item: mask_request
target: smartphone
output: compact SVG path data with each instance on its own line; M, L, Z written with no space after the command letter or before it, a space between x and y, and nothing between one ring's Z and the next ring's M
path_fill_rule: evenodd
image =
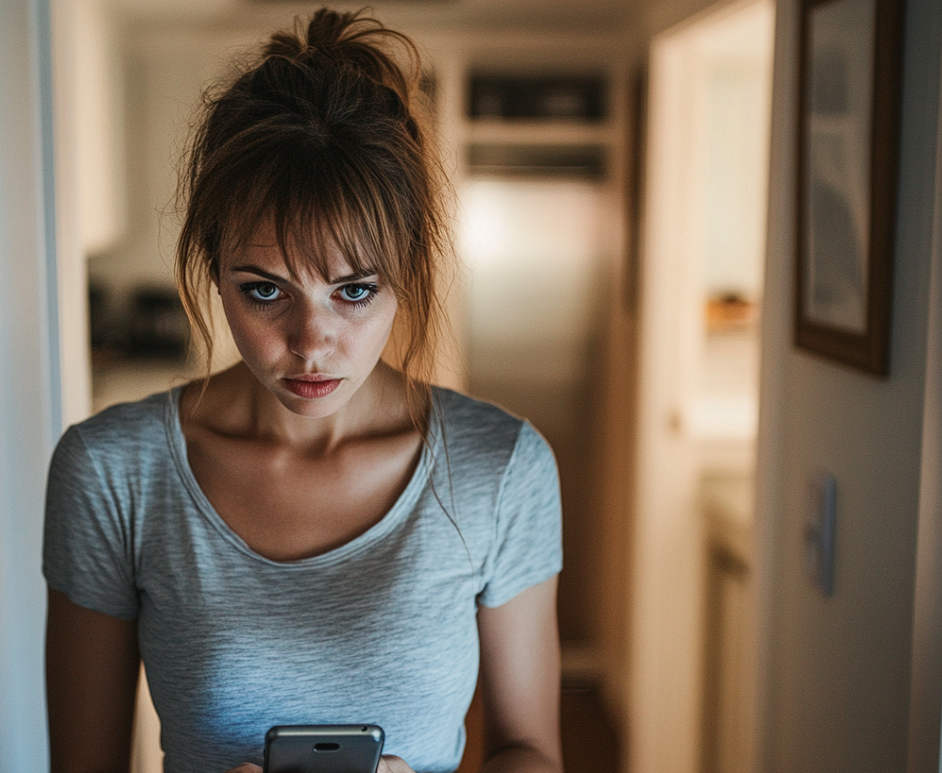
M351 725L284 725L272 727L266 734L264 756L264 773L375 773L382 752L385 736L382 728L373 724Z

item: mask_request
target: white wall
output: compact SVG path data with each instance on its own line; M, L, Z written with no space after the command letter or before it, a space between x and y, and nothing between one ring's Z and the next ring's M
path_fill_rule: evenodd
M774 96L769 251L766 280L762 414L760 419L759 516L761 566L760 612L766 647L759 662L762 706L758 771L852 772L904 770L906 766L917 525L919 520L930 272L938 121L942 9L936 0L909 0L907 8L891 377L878 380L800 352L791 345L791 302L794 249L794 176L798 0L779 0ZM803 539L807 479L816 469L828 469L837 478L838 498L835 595L823 598L807 579Z
M39 566L44 478L50 450L60 428L57 353L54 321L55 271L52 257L51 112L48 4L40 0L4 0L0 5L0 156L0 274L5 282L0 308L0 568L0 769L11 771L40 771L48 768L42 668L45 591Z

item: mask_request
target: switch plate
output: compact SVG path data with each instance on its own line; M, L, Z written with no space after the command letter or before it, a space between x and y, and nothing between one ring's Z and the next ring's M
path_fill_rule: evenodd
M837 485L834 476L826 472L821 472L814 475L809 482L808 491L808 509L805 533L805 539L808 558L808 569L811 578L825 597L833 595L834 581L835 529Z

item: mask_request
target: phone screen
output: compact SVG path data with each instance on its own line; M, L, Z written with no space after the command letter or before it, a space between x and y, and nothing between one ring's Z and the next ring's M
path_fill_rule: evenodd
M384 731L377 725L363 724L359 725L285 725L272 727L266 735L265 748L265 773L375 773L382 751L384 740Z

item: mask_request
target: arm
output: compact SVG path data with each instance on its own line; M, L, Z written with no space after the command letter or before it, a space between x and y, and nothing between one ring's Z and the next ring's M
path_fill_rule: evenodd
M480 607L478 611L478 623L481 645L480 687L485 719L485 762L480 773L563 773L559 723L560 660L556 610L557 577L554 577L522 592L508 602L497 608ZM398 757L384 756L377 773L414 773L410 767Z
M481 685L485 723L485 762L481 773L562 773L562 761L559 722L560 659L556 609L557 578L554 577L524 591L499 608L479 608L478 621L481 643Z
M63 593L49 589L46 641L46 680L52 773L126 773L129 769L134 702L140 666L136 621L120 619L73 604Z

